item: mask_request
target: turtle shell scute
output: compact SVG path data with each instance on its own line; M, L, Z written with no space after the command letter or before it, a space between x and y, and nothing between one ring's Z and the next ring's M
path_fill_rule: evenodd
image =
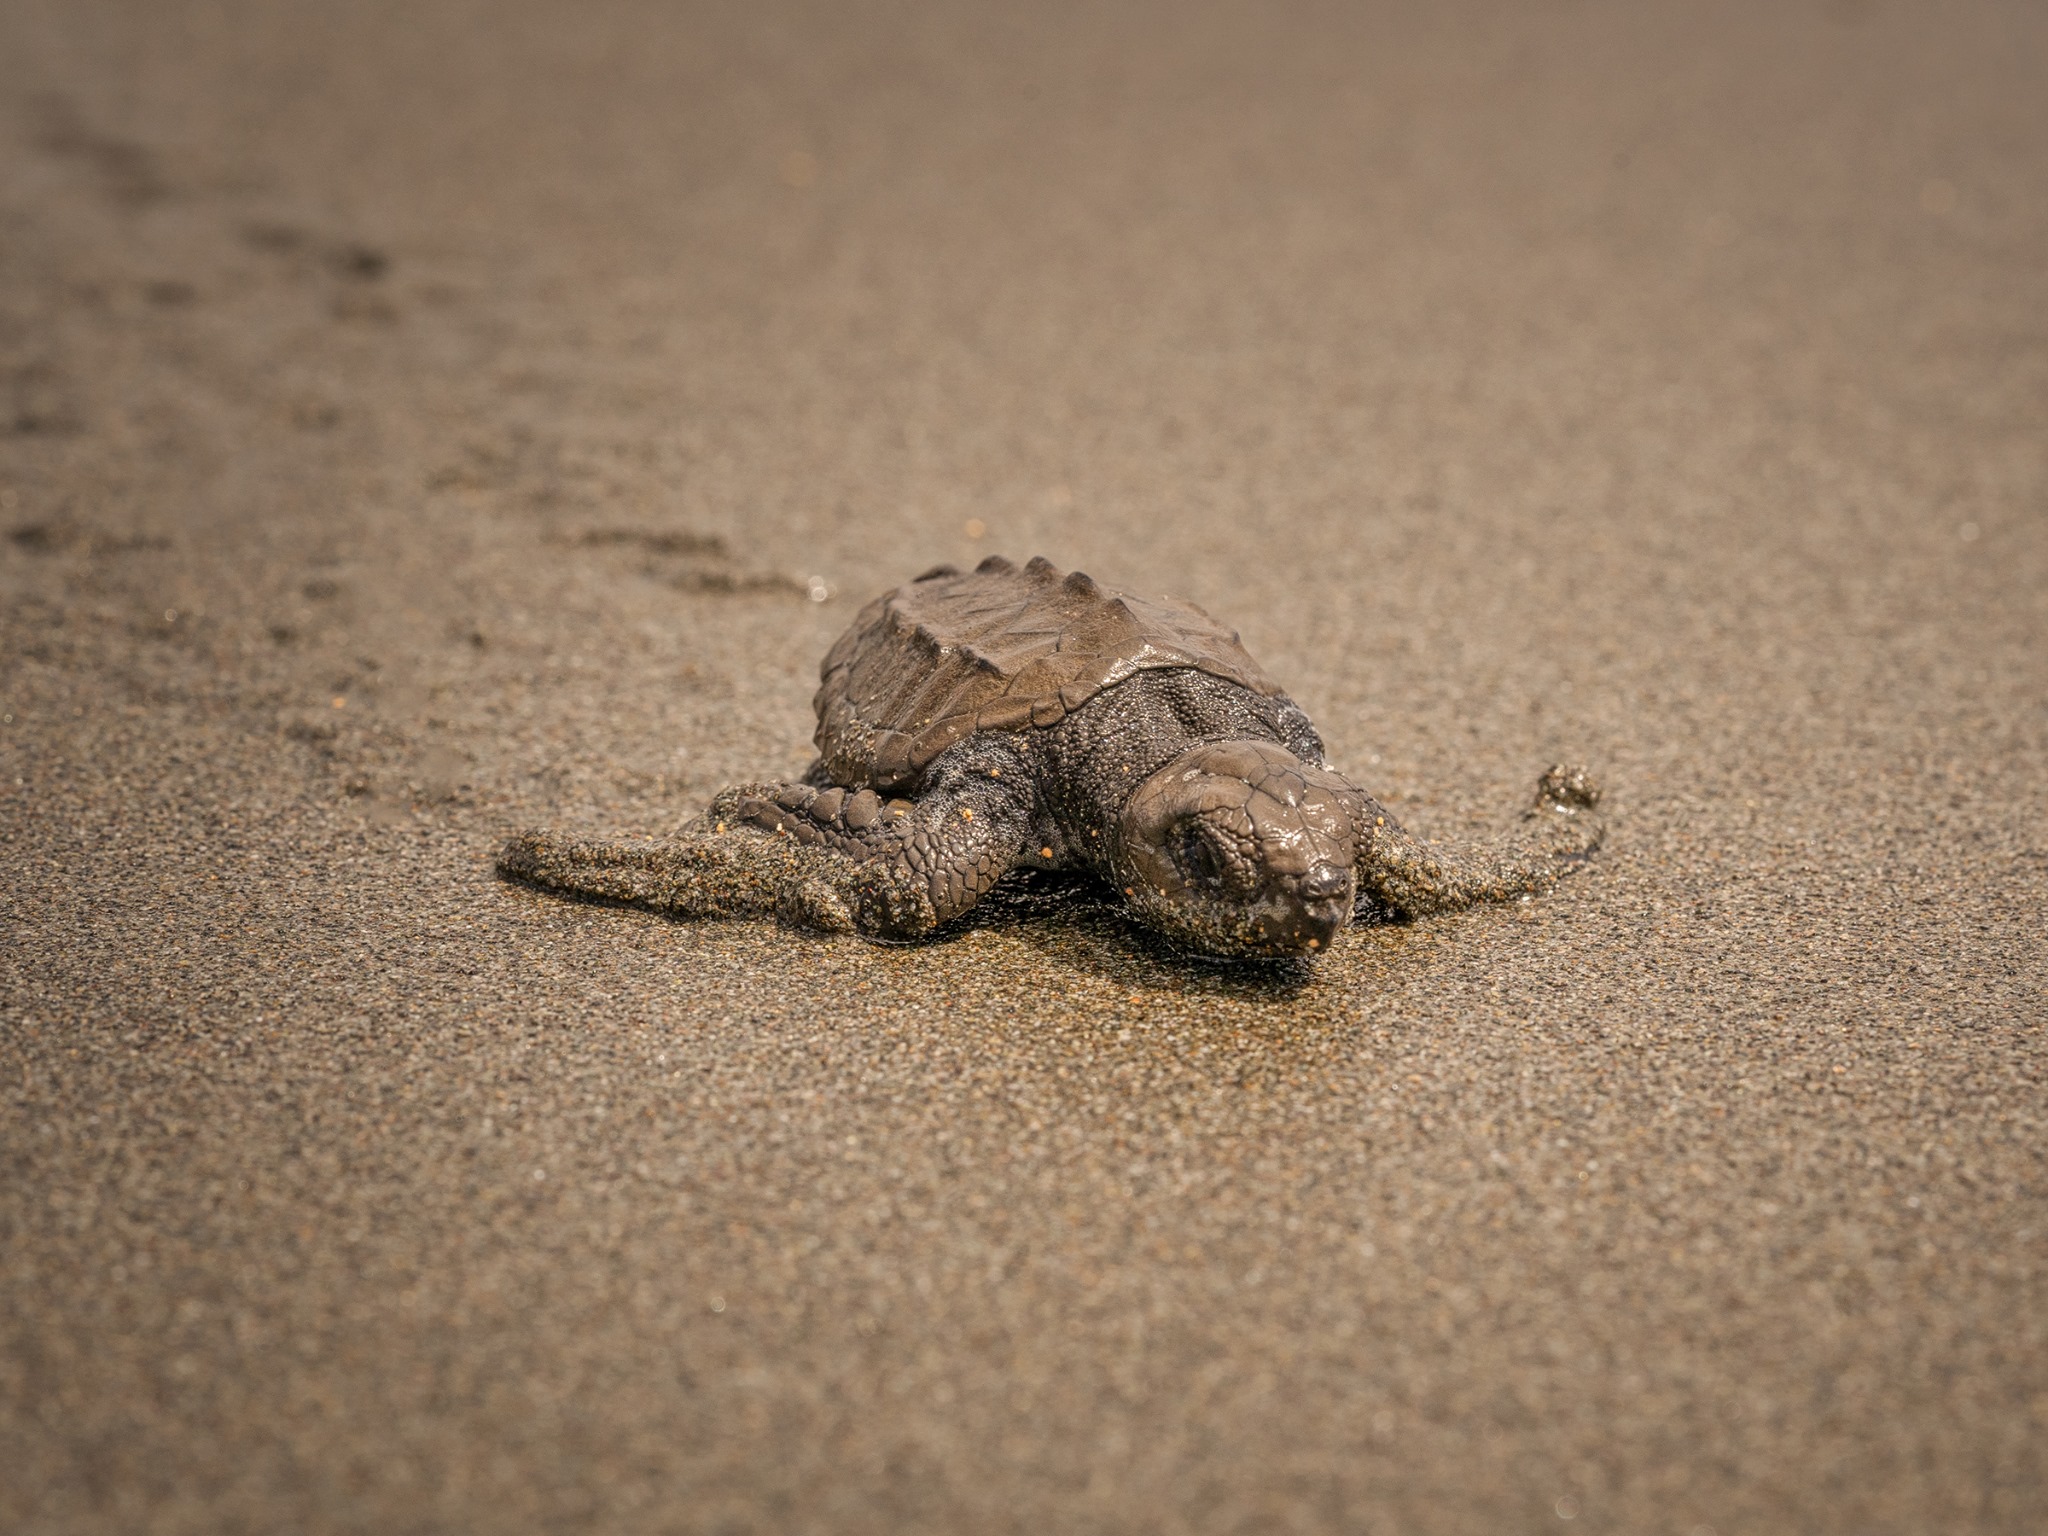
M1021 568L998 556L963 574L942 566L868 604L826 656L816 703L816 741L827 772L835 784L890 790L911 786L938 755L971 735L1051 726L1109 688L1147 669L1196 669L1269 697L1281 693L1242 647L1238 635L1189 602L1172 598L1146 599L1102 587L1080 572L1064 573L1040 556Z

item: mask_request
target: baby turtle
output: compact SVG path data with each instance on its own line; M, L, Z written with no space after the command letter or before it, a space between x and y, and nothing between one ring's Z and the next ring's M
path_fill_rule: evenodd
M1596 786L1582 769L1557 767L1544 774L1518 832L1497 846L1457 853L1412 838L1370 794L1330 769L1314 725L1244 651L1237 635L1188 602L1120 594L1038 557L1022 567L993 556L968 574L944 565L870 603L826 657L816 698L818 760L799 784L742 784L719 793L703 817L673 839L642 842L583 841L526 831L499 854L502 873L540 886L696 918L776 914L816 929L913 940L963 914L1012 869L1084 870L1110 883L1137 919L1190 950L1225 957L1319 953L1353 919L1410 919L1537 891L1588 854L1600 839Z

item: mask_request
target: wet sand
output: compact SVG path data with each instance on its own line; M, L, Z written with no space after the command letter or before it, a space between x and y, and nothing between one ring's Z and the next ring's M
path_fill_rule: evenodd
M2048 1213L2042 1031L2048 848L2048 139L2039 6L1194 7L705 9L637 3L288 6L12 2L1 16L0 500L0 1525L12 1531L2026 1532L2048 1525ZM1584 759L1607 781L1608 847L1544 900L1345 936L1312 970L1190 966L1085 897L997 913L946 943L900 949L561 902L493 879L490 852L515 825L647 835L681 823L724 783L803 768L817 660L865 597L932 564L1001 550L1196 599L1226 620L1320 723L1338 763L1433 835L1503 827L1546 763Z

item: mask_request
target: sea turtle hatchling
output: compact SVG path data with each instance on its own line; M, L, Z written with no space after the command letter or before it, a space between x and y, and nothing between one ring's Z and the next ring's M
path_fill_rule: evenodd
M516 836L498 856L502 873L543 887L696 918L775 914L813 928L894 940L916 939L966 912L1010 870L1085 870L1119 891L1130 914L1184 948L1222 957L1319 953L1353 920L1411 919L1541 890L1598 844L1597 787L1581 768L1551 768L1516 833L1495 846L1456 853L1410 836L1373 796L1330 769L1314 725L1244 651L1237 635L1188 602L1120 594L1038 557L1022 567L993 556L967 574L944 565L870 603L826 657L816 698L818 760L799 784L741 784L717 794L705 815L672 839L637 842L582 841L535 831Z

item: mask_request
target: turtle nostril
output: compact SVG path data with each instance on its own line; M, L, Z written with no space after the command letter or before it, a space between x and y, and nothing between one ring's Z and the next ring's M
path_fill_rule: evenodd
M1350 878L1348 872L1334 865L1324 864L1310 870L1299 885L1299 894L1304 901L1317 902L1341 897L1348 891Z

